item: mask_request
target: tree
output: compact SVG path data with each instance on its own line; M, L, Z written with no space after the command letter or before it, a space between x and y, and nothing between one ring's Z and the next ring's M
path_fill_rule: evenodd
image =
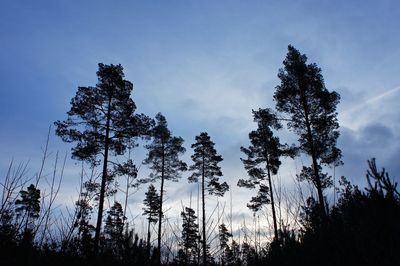
M108 241L109 246L113 251L116 256L117 252L121 251L123 235L124 223L125 218L123 214L122 206L117 200L107 213L108 213L105 223L104 231Z
M231 251L228 244L230 236L231 238L232 236L233 235L229 232L224 223L223 222L220 226L219 224L219 233L220 247L222 251L221 261L222 265L224 265L228 262L229 263L232 256Z
M124 79L123 67L120 65L105 65L101 63L97 72L98 82L95 87L79 87L75 96L71 101L71 109L67 112L68 118L64 121L56 121L56 134L61 137L64 142L77 142L76 146L72 148L72 157L90 163L94 166L100 163L99 155L101 155L103 161L99 200L98 212L95 235L95 252L97 252L103 215L104 201L106 190L106 183L110 181L114 174L109 169L110 155L121 155L125 152L127 143L133 138L141 135L146 131L149 124L149 119L143 115L134 115L136 105L130 97L133 87L131 82Z
M196 221L197 217L194 210L185 206L185 210L181 212L181 216L183 220L182 227L182 241L181 245L183 246L184 250L183 257L185 265L195 264L196 260L196 257L198 253L199 233L199 227Z
M93 211L93 207L91 206L90 193L91 195L90 187L85 186L86 191L81 193L80 197L75 204L77 209L77 213L76 220L74 223L74 228L77 227L78 229L78 234L79 238L75 239L79 245L78 249L75 244L74 247L85 255L89 255L92 251L93 245L93 238L92 234L95 228L90 222L91 218L91 214ZM89 186L89 183L85 184Z
M218 178L222 176L222 172L218 163L222 161L222 157L218 155L214 147L214 144L206 132L203 132L195 138L196 142L190 146L194 149L194 153L191 157L194 163L189 169L194 172L192 174L189 178L189 182L199 182L199 178L201 178L202 204L202 240L203 262L205 266L207 262L207 250L206 227L205 202L205 191L207 190L210 195L223 196L225 192L229 190L229 187L226 182L220 184Z
M294 131L299 137L299 147L300 151L311 156L312 162L312 175L307 175L307 178L311 180L317 189L321 213L325 218L326 214L323 192L323 182L320 169L320 165L337 165L341 164L341 150L336 147L337 138L339 137L336 107L340 100L339 94L335 91L329 92L325 86L321 70L315 63L307 64L307 59L306 55L302 54L292 46L289 46L287 56L283 63L285 68L279 70L278 76L281 82L276 88L274 99L276 102L276 109L280 112L288 114L290 118L287 124L288 128Z
M150 232L151 223L155 223L158 221L158 217L160 208L160 197L155 188L151 183L149 187L148 186L148 190L145 194L146 197L145 197L144 201L143 201L146 207L142 209L144 210L143 215L147 215L148 224L147 241L147 247L148 257L150 257L150 241L151 237Z
M164 193L164 184L165 180L169 180L177 182L181 176L181 172L186 171L188 166L178 158L187 150L182 146L184 141L181 137L174 137L168 127L166 119L160 112L156 116L156 125L151 130L152 143L145 146L148 150L147 158L144 160L144 164L150 165L149 167L152 171L149 179L144 182L153 182L157 179L161 181L160 193L160 197L158 233L158 249L159 263L161 260L162 214L162 209Z
M286 145L282 145L278 137L274 136L272 129L278 130L282 127L276 115L269 108L265 109L260 109L257 111L253 111L254 120L257 124L257 129L249 133L249 137L251 144L248 148L241 147L241 151L247 155L247 159L241 159L250 177L248 180L239 179L238 186L242 187L251 188L259 187L257 195L251 199L250 203L247 204L248 208L255 212L259 211L263 205L271 203L274 229L274 234L276 241L278 238L278 232L273 190L272 179L272 175L276 175L281 164L280 157L284 155L294 156L295 150ZM267 184L262 183L266 178Z
M16 200L15 203L18 207L15 208L16 213L23 216L23 222L25 218L25 224L23 234L23 241L27 244L33 240L34 236L32 229L33 221L39 217L40 209L40 190L36 188L34 184L31 184L26 191L21 189L20 194L21 198Z
M257 265L258 254L257 253L254 247L253 247L249 244L247 242L243 242L243 243L241 246L242 263L246 265Z

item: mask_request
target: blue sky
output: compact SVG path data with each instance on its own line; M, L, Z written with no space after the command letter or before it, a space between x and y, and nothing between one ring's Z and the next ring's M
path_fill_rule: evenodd
M4 177L8 163L13 158L16 162L30 160L30 175L36 171L48 127L56 120L64 118L78 86L87 86L96 84L96 71L98 62L124 65L126 78L134 83L133 97L140 111L152 116L159 112L165 114L173 132L186 140L187 160L191 154L190 145L201 131L208 131L224 158L223 169L226 180L234 184L239 177L246 176L240 161L239 147L248 145L247 134L253 127L251 110L261 107L273 107L272 95L279 81L276 75L286 54L288 44L292 44L322 69L327 88L339 92L342 98L338 108L341 133L338 145L343 151L344 166L336 169L336 176L345 175L357 183L363 183L367 158L377 157L379 166L386 166L394 178L399 179L400 137L400 27L400 4L396 1L66 1L33 1L3 0L0 4L0 119L2 126L0 133L0 174ZM64 198L74 198L76 174L80 169L72 160L68 160L65 181ZM282 167L281 176L288 184L302 160L289 161ZM237 206L243 206L242 212L246 212L245 203L253 194L233 187ZM51 151L67 152L71 146L61 143L52 133ZM188 191L187 183L183 180L178 184L171 185L170 189ZM296 140L291 134L281 133L283 140ZM143 156L143 151L137 150L137 161ZM171 195L170 204L181 201ZM143 199L139 196L134 200L139 202Z

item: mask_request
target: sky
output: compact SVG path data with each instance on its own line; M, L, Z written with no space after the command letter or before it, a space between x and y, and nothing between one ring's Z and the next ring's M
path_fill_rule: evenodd
M249 145L248 134L255 126L252 120L251 109L274 107L273 94L279 82L277 75L290 43L320 67L328 89L337 91L341 96L338 113L341 134L337 146L342 149L344 165L333 170L336 178L343 175L356 184L365 185L366 160L377 157L378 167L386 167L393 179L400 180L400 134L400 27L400 3L396 1L121 1L72 1L68 0L36 1L2 0L0 4L0 119L2 126L0 132L0 180L4 179L10 162L28 162L28 176L33 176L38 171L48 129L54 121L65 119L70 100L75 94L78 86L94 86L97 81L97 63L123 64L126 79L134 83L133 98L140 112L153 117L160 111L165 115L174 134L184 138L187 152L184 158L190 164L191 146L199 132L207 131L224 159L222 164L223 180L231 184L235 217L239 219L252 216L245 204L255 192L236 187L237 179L246 177L240 158L240 147ZM60 199L61 205L71 204L76 199L80 167L68 154ZM182 204L188 204L191 190L195 195L195 186L186 184L186 173L181 182L167 185L167 205L171 213L179 213ZM280 180L289 187L302 163L307 163L307 158L303 157L295 160L285 160L279 175ZM66 154L72 146L61 142L52 130L50 137L49 150L50 154L45 170L47 177L51 174L55 153ZM131 198L132 218L141 212L142 191ZM284 141L295 142L297 138L285 130L280 135ZM139 165L146 152L139 147L135 152L135 160ZM216 203L216 199L210 198L210 210ZM219 201L229 203L229 195ZM145 166L141 166L142 175L146 174Z

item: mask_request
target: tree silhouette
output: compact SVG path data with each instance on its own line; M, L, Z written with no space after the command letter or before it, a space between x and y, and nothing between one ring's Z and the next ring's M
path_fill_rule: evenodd
M34 184L31 184L26 191L21 189L20 194L20 198L15 201L16 206L18 206L15 210L17 214L21 216L23 215L23 219L25 219L25 222L23 234L23 240L25 244L29 244L33 239L34 235L33 236L32 225L33 221L39 217L40 207L40 190L36 188Z
M147 242L147 247L148 257L150 257L150 249L151 245L150 244L151 236L150 231L151 223L155 223L157 222L159 217L158 218L160 207L160 197L157 191L151 183L148 188L148 190L145 194L145 198L143 202L146 207L142 209L144 210L143 215L147 216L148 223Z
M123 212L122 205L118 202L114 202L114 204L107 213L108 213L105 223L104 230L106 236L108 241L108 247L112 249L115 255L121 250L123 235L124 224L125 218Z
M146 131L149 124L149 119L143 115L134 115L136 105L130 97L133 87L131 82L124 79L123 67L120 65L105 65L101 63L97 72L98 82L95 87L79 87L75 96L71 101L71 109L67 112L68 118L64 121L56 121L56 134L60 136L64 142L77 142L76 146L72 148L72 157L96 165L100 163L98 155L102 156L103 163L98 212L95 235L95 252L97 252L103 215L104 201L106 190L106 184L113 175L109 171L110 155L121 155L125 152L127 143L134 137L140 136Z
M228 262L229 264L230 259L232 256L231 251L228 244L229 240L232 236L233 235L229 232L224 223L223 222L220 226L219 224L219 232L220 248L222 251L221 261L222 265L224 265Z
M277 110L290 116L287 126L299 136L299 147L300 151L311 156L313 174L306 176L315 184L318 194L320 208L324 217L326 214L323 192L322 177L320 173L320 164L328 165L333 164L337 165L341 163L341 151L336 146L336 142L339 135L337 118L336 107L340 100L339 94L334 91L330 92L326 89L320 68L315 64L307 64L307 59L306 55L302 54L292 46L289 46L287 56L283 63L285 68L279 70L278 76L282 83L276 87L276 91L274 95Z
M241 147L241 151L247 155L247 159L241 159L250 178L247 180L240 179L237 186L251 188L259 187L257 195L251 199L250 203L246 205L255 212L259 211L263 205L271 203L275 239L278 240L278 234L277 221L275 209L274 196L272 182L272 175L277 174L279 167L281 163L280 158L283 155L294 155L294 149L290 149L285 145L281 145L279 138L273 135L272 129L278 130L282 127L274 113L269 109L260 109L257 111L253 111L254 120L257 124L257 129L249 133L249 137L251 144L248 148ZM267 184L262 183L266 178Z
M182 227L182 242L181 244L184 249L183 258L185 265L189 265L196 264L196 257L198 253L199 245L198 247L199 241L199 227L196 221L197 217L194 210L185 206L185 210L181 212L181 216L183 220Z
M194 172L192 174L189 178L189 182L199 182L199 178L201 178L202 206L202 242L203 260L203 264L207 265L207 250L206 227L205 202L205 191L207 190L210 195L223 196L225 192L229 190L229 187L226 182L220 184L218 178L222 176L222 172L218 163L223 160L221 156L217 154L214 145L209 136L206 132L202 132L200 135L195 137L196 142L190 146L194 149L194 153L191 157L194 163L189 169Z
M378 171L375 158L371 158L373 159L367 161L369 168L367 171L366 177L368 185L367 191L372 194L376 193L377 194L382 197L388 197L392 199L396 197L400 197L400 194L397 189L397 182L391 181L389 175L384 168L380 171Z
M92 234L95 229L93 225L90 222L93 209L90 202L89 195L90 191L86 190L86 191L81 193L81 197L79 199L75 204L77 209L77 214L76 219L74 223L74 228L77 227L78 231L78 237L74 239L76 243L72 244L73 248L77 248L82 254L88 255L92 252L93 246L93 241Z
M160 196L158 236L158 251L159 261L161 261L161 240L162 232L161 228L162 222L162 209L164 193L164 184L165 180L169 180L177 182L181 176L181 172L187 170L187 165L178 158L185 152L185 148L182 145L184 141L181 137L174 137L168 128L167 122L164 116L160 112L156 116L156 124L151 131L152 143L146 146L148 153L147 157L144 161L144 164L147 164L152 171L149 179L143 181L145 182L154 181L158 179L161 181Z

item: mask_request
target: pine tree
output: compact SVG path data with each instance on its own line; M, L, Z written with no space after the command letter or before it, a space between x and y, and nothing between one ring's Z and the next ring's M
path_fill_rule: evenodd
M257 254L255 248L251 246L246 242L244 242L241 247L242 263L245 263L245 265L256 265L257 259Z
M341 151L336 146L337 138L339 137L336 107L340 100L339 94L334 91L330 92L326 89L321 70L315 63L311 64L307 64L307 59L306 55L302 54L292 46L289 46L287 56L283 63L285 68L279 70L278 78L282 81L276 88L274 96L277 110L290 116L287 126L299 136L299 147L300 151L311 156L312 162L312 175L307 176L313 183L317 189L321 213L325 218L326 214L323 192L323 182L320 169L320 165L340 165Z
M199 178L201 178L202 205L202 243L203 261L203 265L207 265L207 250L206 227L205 200L205 191L207 190L210 195L223 196L225 192L229 190L229 187L226 182L220 184L218 178L222 176L222 172L218 163L223 160L221 156L217 154L214 145L209 136L205 131L195 138L196 142L190 146L194 149L194 153L191 157L194 163L189 169L194 172L192 174L189 178L189 182L199 182Z
M284 155L294 155L294 149L290 148L286 145L282 145L278 137L274 136L272 129L278 130L282 127L276 116L269 108L265 109L260 109L257 111L253 111L254 120L257 124L257 129L249 133L249 137L251 144L248 148L241 147L241 151L247 155L247 159L241 159L248 173L250 178L247 180L240 179L237 186L251 188L259 187L257 195L251 199L250 203L246 205L253 211L257 212L266 204L271 204L273 219L274 231L275 239L278 239L278 232L272 181L272 175L276 175L281 164L280 157ZM261 183L265 180L267 180L267 184Z
M160 207L160 197L157 191L151 183L148 188L148 190L145 194L145 198L143 202L146 207L142 209L144 210L143 215L147 216L148 223L147 242L147 248L148 256L150 259L150 249L151 245L150 244L151 236L150 232L151 223L157 223L159 216L158 218Z
M156 124L151 131L152 143L146 146L148 153L147 157L144 161L144 164L147 164L152 171L149 179L143 182L153 182L157 179L161 181L160 193L160 197L158 233L158 241L157 246L158 250L159 262L161 261L161 247L162 225L162 209L164 194L164 184L166 180L177 182L181 176L181 173L187 169L187 165L178 158L185 152L185 148L182 146L184 141L181 137L174 137L168 128L167 122L164 116L160 112L156 116Z
M123 67L120 65L105 65L100 63L97 73L98 79L98 84L94 87L79 87L75 96L71 101L71 109L67 112L68 118L64 121L56 121L56 134L60 136L64 142L77 142L76 146L72 148L72 157L84 161L91 163L92 166L99 164L102 158L102 174L99 197L98 212L95 235L95 252L97 252L103 216L104 200L106 192L106 184L113 176L109 168L110 159L110 155L120 155L124 154L127 145L132 139L145 133L149 125L150 121L145 115L134 115L136 105L130 97L133 88L132 83L124 79ZM101 159L97 157L101 155Z
M194 210L185 206L185 211L181 212L181 216L183 220L182 227L182 241L181 245L184 250L183 257L185 261L185 265L195 264L196 260L196 257L198 253L199 245L198 247L199 241L199 228L196 222L197 217Z
M107 213L108 213L105 223L104 231L108 241L108 246L113 250L115 255L121 250L123 235L125 216L124 218L122 206L117 200Z
M34 237L33 232L33 222L39 217L40 211L40 190L36 188L35 184L31 184L26 191L21 189L20 194L21 198L16 200L15 203L18 207L16 207L15 211L19 216L23 216L23 219L25 219L25 224L23 234L23 240L24 244L28 244L28 245L32 243Z
M226 253L226 261L227 265L242 265L241 260L241 256L240 247L238 243L234 240L232 240L231 249L230 247L229 252Z
M220 248L222 251L221 261L222 265L225 265L230 259L232 255L232 251L230 249L228 244L229 240L232 236L233 235L229 232L224 223L223 222L220 226L219 224L219 232Z

